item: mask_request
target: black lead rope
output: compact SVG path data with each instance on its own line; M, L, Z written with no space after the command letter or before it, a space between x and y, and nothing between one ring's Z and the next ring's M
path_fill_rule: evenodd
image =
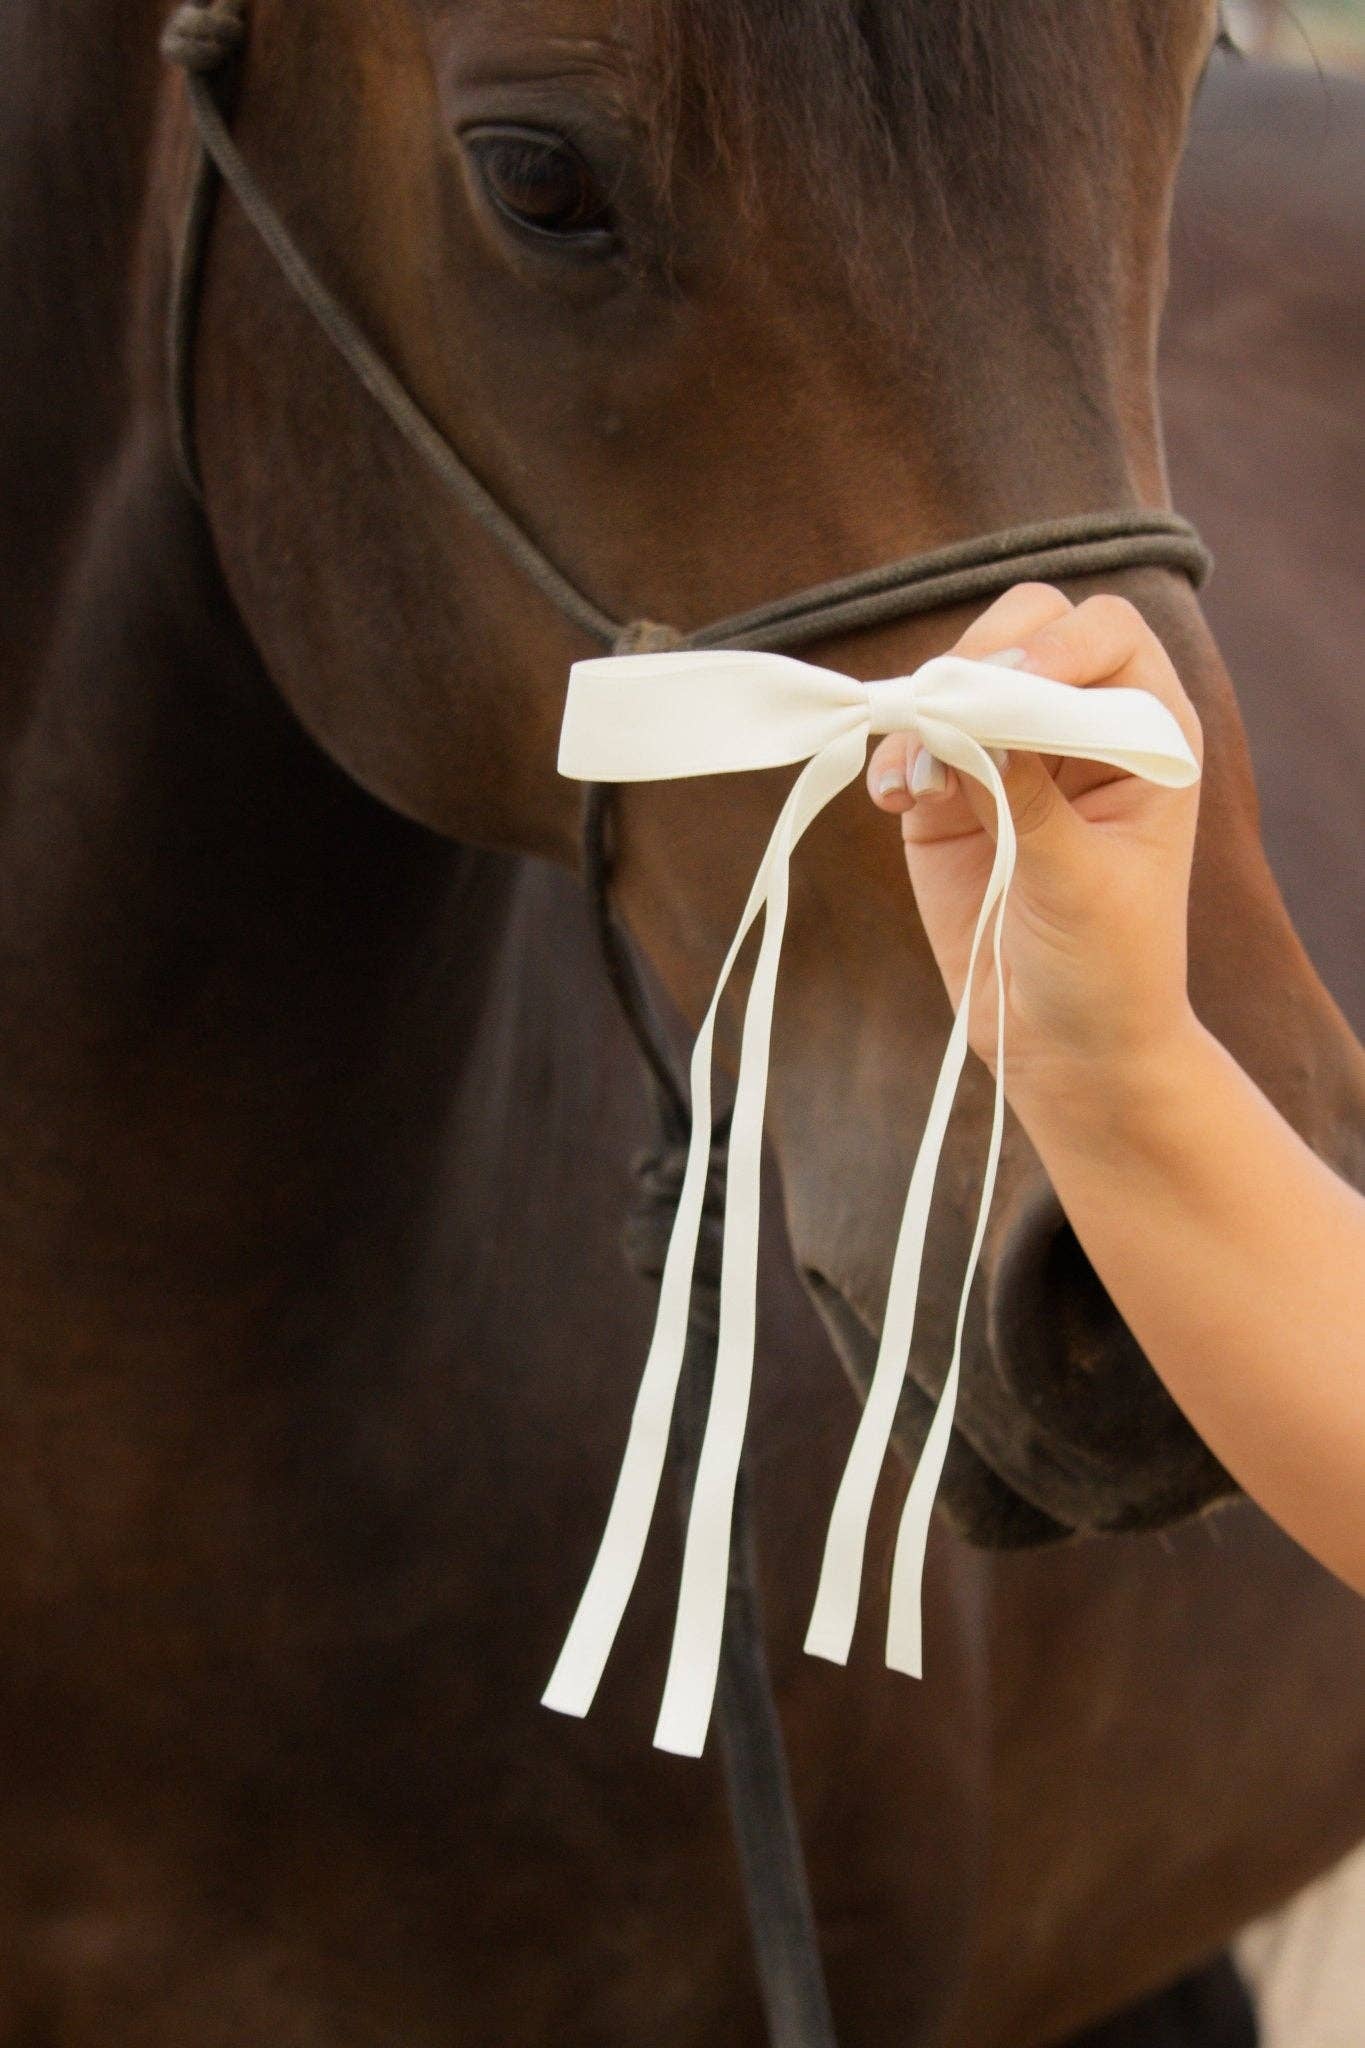
M745 1446L735 1495L724 1625L715 1707L721 1753L767 2031L772 2048L836 2048L836 2039L781 1725L767 1660L760 1598L748 1450ZM624 1232L627 1257L636 1271L656 1284L661 1278L685 1172L690 1122L686 1086L623 931L610 912L610 789L591 784L586 795L583 823L584 870L592 921L610 986L648 1074L656 1121L655 1148L636 1161L636 1192ZM725 1110L714 1123L679 1393L669 1442L684 1526L690 1508L714 1378L718 1325L725 1166L729 1113Z
M1018 581L1091 576L1146 566L1175 570L1200 585L1209 571L1209 556L1191 525L1167 509L1129 506L1042 521L980 536L794 593L684 634L643 620L612 619L551 559L431 421L307 258L233 140L226 109L229 84L247 51L247 0L187 0L170 15L161 41L164 56L183 71L197 143L193 177L176 255L168 324L169 404L176 455L189 490L202 497L194 423L194 368L203 276L220 183L229 188L286 282L361 386L470 519L491 538L534 588L591 642L621 652L676 646L786 649L956 605L982 604ZM836 2048L779 1720L763 1647L748 1477L740 1470L717 1704L720 1741L770 2041L774 2048ZM650 1076L658 1120L658 1146L638 1168L639 1194L627 1230L628 1250L638 1270L658 1278L676 1213L689 1127L687 1094L631 953L609 908L608 790L588 791L583 862L590 904L610 984ZM705 1212L673 1442L683 1508L690 1500L714 1372L726 1125L713 1129Z

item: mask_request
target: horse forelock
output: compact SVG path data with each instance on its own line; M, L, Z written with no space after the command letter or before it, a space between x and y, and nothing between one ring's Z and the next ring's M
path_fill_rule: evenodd
M747 207L766 205L775 155L782 163L781 205L799 195L853 246L892 208L901 232L993 237L1033 218L1044 191L1056 214L1056 164L1047 141L1064 137L1072 177L1091 186L1113 158L1117 128L1133 119L1167 131L1179 118L1198 11L1162 0L969 0L680 0L663 0L630 20L654 79L660 147L670 155L685 132L696 134L731 173Z

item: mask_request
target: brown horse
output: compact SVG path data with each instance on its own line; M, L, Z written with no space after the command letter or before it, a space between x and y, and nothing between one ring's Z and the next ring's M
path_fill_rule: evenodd
M372 2048L460 2043L755 2043L759 2026L717 1775L647 1749L677 1557L665 1532L594 1715L575 1726L535 1705L601 1525L649 1313L617 1257L639 1081L596 974L574 883L576 798L552 773L563 674L580 649L372 414L229 205L210 246L196 386L206 517L173 466L161 338L188 153L183 98L154 57L165 0L11 0L0 20L0 347L5 775L0 869L3 1416L1 2040L75 2048ZM236 132L325 273L498 495L609 610L698 619L795 585L1009 521L1164 496L1151 369L1170 182L1213 25L1203 0L975 0L958 8L586 0L257 0ZM860 1377L914 1135L945 1027L943 995L909 913L893 833L851 797L802 851L770 1100L791 1253L769 1232L758 1442L771 1632L842 2040L1010 2048L1054 2039L1167 1982L1347 1845L1365 1824L1364 1635L1355 1605L1240 1508L1162 1538L1129 1534L996 1560L943 1529L928 1585L930 1678L918 1689L883 1672L869 1631L846 1674L798 1656L818 1543L853 1409L808 1297ZM947 1511L975 1547L1165 1525L1224 1490L1096 1288L1015 1130L979 1295ZM1184 584L1150 571L1119 580L1165 634L1200 705L1209 755L1192 937L1199 1006L1326 1157L1348 1165L1365 1091L1358 1054L1293 936L1262 856L1241 724L1211 638ZM773 811L773 777L635 793L623 810L622 909L681 1010L696 1017ZM979 1085L958 1118L903 1435L913 1441L937 1378L984 1137ZM952 615L822 650L869 675L907 668L960 630Z

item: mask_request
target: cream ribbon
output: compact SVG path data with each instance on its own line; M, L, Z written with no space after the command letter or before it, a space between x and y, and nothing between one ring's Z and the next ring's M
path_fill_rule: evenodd
M679 1205L662 1278L657 1315L606 1531L543 1701L554 1709L581 1716L591 1704L638 1572L665 1467L669 1430L681 1371L711 1137L711 1066L716 1010L744 939L763 911L763 931L745 1013L729 1144L715 1379L686 1535L677 1617L655 1746L699 1756L707 1732L721 1651L733 1507L753 1366L762 1127L774 996L793 849L818 812L861 773L869 736L912 729L935 756L984 783L995 801L996 847L970 950L967 992L992 918L997 1000L994 1108L979 1210L959 1302L951 1361L899 1524L890 1594L887 1664L917 1677L921 1671L921 1586L930 1515L951 1436L966 1310L996 1179L1004 1115L1004 1003L1000 931L1017 848L1002 780L986 748L1090 758L1171 788L1192 783L1200 772L1173 715L1150 693L1122 687L1078 688L962 656L937 656L909 676L868 683L778 654L710 649L580 661L571 673L558 763L565 776L607 783L687 777L805 763L781 809L690 1058L693 1125ZM930 1201L952 1103L968 1050L966 992L954 1019L913 1171L897 1240L876 1366L833 1509L806 1650L844 1663L855 1625L869 1520L909 1359Z

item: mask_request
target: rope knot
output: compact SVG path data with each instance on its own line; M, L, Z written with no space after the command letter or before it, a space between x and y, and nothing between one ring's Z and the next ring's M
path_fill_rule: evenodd
M635 1161L635 1189L624 1227L624 1245L628 1262L642 1277L660 1280L677 1215L687 1158L686 1138L662 1143L658 1150L641 1154ZM713 1150L708 1170L694 1275L693 1316L714 1333L717 1326L723 1231L725 1154L719 1146Z
M219 71L239 55L244 46L247 32L246 0L184 0L167 21L161 40L163 58L194 76L207 77Z
M651 654L675 651L683 645L683 637L673 627L644 618L640 618L623 625L618 632L612 646L612 654L617 655Z

